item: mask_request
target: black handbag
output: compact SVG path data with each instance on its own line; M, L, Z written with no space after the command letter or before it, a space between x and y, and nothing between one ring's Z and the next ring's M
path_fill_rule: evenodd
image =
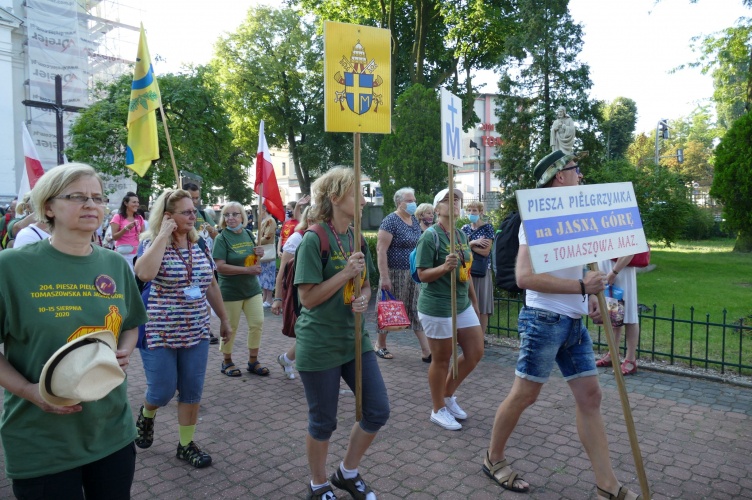
M471 276L476 277L485 277L487 273L488 269L489 262L490 256L483 256L473 251L473 260L471 266L470 272Z

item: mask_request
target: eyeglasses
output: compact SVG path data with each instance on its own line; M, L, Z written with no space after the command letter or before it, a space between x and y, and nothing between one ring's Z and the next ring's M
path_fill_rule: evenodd
M230 217L234 218L241 217L242 214L240 213L235 212L231 213L225 213L225 217Z
M189 210L178 212L175 213L178 214L182 215L186 217L192 217L190 216L196 217L198 213L199 212L195 209L191 210Z
M575 166L564 168L560 171L576 170L577 175L578 174L582 174L578 165L573 165Z
M55 199L63 199L77 204L84 205L90 200L96 205L100 206L104 205L110 201L106 198L101 196L94 196L90 197L82 194L69 194L67 195L61 195L54 198Z

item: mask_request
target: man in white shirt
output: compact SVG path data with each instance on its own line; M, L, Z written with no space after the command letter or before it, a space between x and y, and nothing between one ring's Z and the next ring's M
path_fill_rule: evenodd
M514 472L505 458L505 448L508 440L524 410L535 402L555 363L568 383L575 399L578 434L592 465L596 480L598 498L634 500L638 496L619 484L611 465L605 428L600 409L602 397L591 339L581 317L589 313L594 317L599 317L596 294L604 290L607 276L601 272L590 271L584 274L580 266L539 274L533 272L524 230L521 225L519 236L520 245L516 265L516 284L526 291L525 305L519 314L518 327L521 342L514 383L509 393L496 412L489 449L484 460L483 471L505 489L518 492L529 492L529 485ZM540 160L533 171L539 188L553 188L579 185L582 177L577 161L580 157L557 150Z

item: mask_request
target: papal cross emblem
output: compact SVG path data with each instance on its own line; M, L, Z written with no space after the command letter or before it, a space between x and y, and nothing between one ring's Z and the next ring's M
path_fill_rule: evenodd
M339 63L345 70L344 75L338 71L334 76L335 81L344 86L343 91L335 91L335 102L340 103L341 111L345 109L342 102L346 102L349 109L360 116L372 109L377 113L379 104L383 104L382 94L376 94L373 90L382 85L383 81L382 77L373 73L378 67L373 59L368 63L365 51L359 39L353 48L352 54L349 61L345 55Z

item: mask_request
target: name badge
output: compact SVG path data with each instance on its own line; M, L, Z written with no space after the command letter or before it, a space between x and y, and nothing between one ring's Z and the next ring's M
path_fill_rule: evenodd
M193 285L182 289L187 299L193 300L197 300L202 298L202 294L200 289L197 285Z

